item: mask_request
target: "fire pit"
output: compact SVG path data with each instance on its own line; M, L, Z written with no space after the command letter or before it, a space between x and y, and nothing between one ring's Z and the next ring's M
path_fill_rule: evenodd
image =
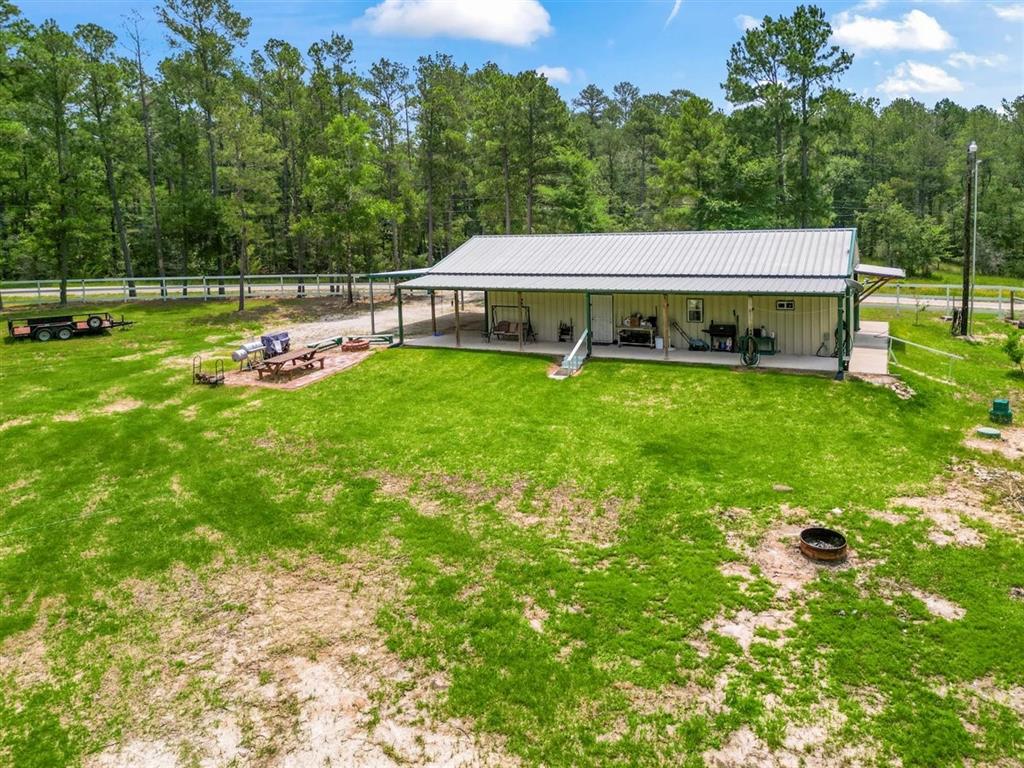
M811 560L827 562L838 562L846 559L847 553L847 543L845 537L840 533L830 529L818 527L812 527L801 531L799 547L803 555Z

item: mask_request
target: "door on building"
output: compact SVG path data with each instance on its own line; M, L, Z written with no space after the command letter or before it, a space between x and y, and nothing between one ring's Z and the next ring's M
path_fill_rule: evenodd
M609 294L591 294L591 330L593 343L604 344L611 344L614 339L613 306L613 296Z

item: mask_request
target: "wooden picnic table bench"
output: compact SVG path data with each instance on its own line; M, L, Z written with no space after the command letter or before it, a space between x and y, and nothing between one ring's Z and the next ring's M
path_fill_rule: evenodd
M324 368L325 359L320 354L322 350L315 348L288 352L265 359L256 369L259 378L262 379L264 372L273 377L278 376L289 362L295 368L311 369L319 363L320 369Z

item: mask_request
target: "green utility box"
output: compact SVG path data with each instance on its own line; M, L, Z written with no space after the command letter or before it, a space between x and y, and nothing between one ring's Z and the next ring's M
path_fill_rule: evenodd
M991 411L989 411L990 419L994 422L1002 424L1011 424L1013 416L1008 399L994 399Z

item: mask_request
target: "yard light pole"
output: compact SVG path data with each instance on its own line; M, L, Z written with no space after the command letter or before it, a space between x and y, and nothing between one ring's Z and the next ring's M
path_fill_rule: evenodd
M969 321L971 309L972 257L972 222L971 211L976 164L977 144L972 140L968 147L965 199L964 245L963 258L963 276L960 323L957 331L959 335L967 335L969 331Z
M977 215L979 188L978 179L979 167L982 160L976 159L974 166L973 193L972 230L971 253L971 275L970 322L969 335L973 336L975 315L976 273L977 227ZM972 142L976 152L977 145Z

